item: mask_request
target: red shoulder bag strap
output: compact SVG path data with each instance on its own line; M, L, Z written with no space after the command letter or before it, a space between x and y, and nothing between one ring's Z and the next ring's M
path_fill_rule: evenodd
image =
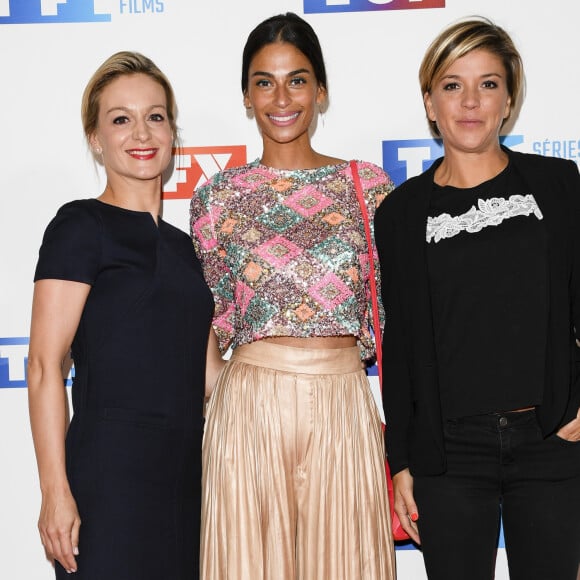
M382 393L383 384L382 365L382 341L378 306L372 237L371 237L369 217L357 167L356 161L351 161L350 165L363 220L367 242L369 259L371 296L373 315L373 329L375 336L376 349L380 388ZM397 514L394 510L394 491L388 461L385 459L385 468L387 483L387 487L392 524L392 531L394 540L399 541L408 541L410 538L403 528ZM383 425L383 431L387 428Z
M382 392L382 342L377 293L375 267L372 239L368 214L356 161L352 160L350 166L359 204L363 218L369 259L371 296L373 320L373 330L375 337L375 344L380 387Z

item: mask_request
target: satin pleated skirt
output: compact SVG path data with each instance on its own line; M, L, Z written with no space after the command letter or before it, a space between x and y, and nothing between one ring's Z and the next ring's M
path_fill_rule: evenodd
M356 347L336 349L301 349L260 341L237 348L226 365L208 403L203 446L203 480L201 562L201 579L208 580L390 580L396 576L384 463L384 445L380 419Z

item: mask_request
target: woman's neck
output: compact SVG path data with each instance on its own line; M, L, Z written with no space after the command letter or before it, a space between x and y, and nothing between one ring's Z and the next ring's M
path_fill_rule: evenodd
M343 160L316 152L310 145L306 146L302 143L292 144L294 143L280 144L269 144L265 142L263 152L261 158L261 163L266 166L278 169L312 169L321 167L327 165L341 163Z
M100 201L126 209L150 213L156 222L160 212L161 202L161 178L153 180L136 181L134 180L128 181L115 179L107 181L107 184L103 192L99 197Z
M464 153L446 152L443 161L435 171L434 182L441 186L451 186L459 188L471 188L491 179L504 170L508 163L508 157L506 153L499 148L490 152L482 153Z

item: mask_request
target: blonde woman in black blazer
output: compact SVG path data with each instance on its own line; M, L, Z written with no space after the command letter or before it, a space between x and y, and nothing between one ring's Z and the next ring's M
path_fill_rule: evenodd
M501 515L511 580L576 580L580 561L580 392L577 366L580 356L576 341L580 327L580 176L575 162L514 152L499 145L499 130L516 105L524 78L520 56L506 32L484 18L473 18L451 25L436 38L425 55L419 74L427 115L435 134L442 138L446 154L423 174L407 181L388 196L375 215L376 240L381 263L382 293L387 316L383 345L384 405L387 422L387 449L395 490L395 509L412 538L421 545L429 579L487 580L493 576Z

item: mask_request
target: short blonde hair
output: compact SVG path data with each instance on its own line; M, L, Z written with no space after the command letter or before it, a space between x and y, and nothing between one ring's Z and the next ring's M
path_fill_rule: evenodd
M136 74L144 74L160 85L165 93L168 119L174 138L175 143L178 134L177 121L177 107L173 89L167 77L155 64L151 59L137 52L121 51L112 55L98 68L89 81L83 93L81 108L81 115L84 133L88 141L97 129L98 122L100 98L105 88L113 81L119 77Z
M456 60L477 49L483 49L495 55L501 60L506 71L506 84L510 101L510 111L517 107L520 99L523 95L524 83L524 75L522 59L511 38L506 31L488 19L480 16L476 16L458 22L447 27L435 38L426 51L419 70L419 79L422 95L430 93L434 84ZM431 127L435 134L440 135L434 122L431 122Z

